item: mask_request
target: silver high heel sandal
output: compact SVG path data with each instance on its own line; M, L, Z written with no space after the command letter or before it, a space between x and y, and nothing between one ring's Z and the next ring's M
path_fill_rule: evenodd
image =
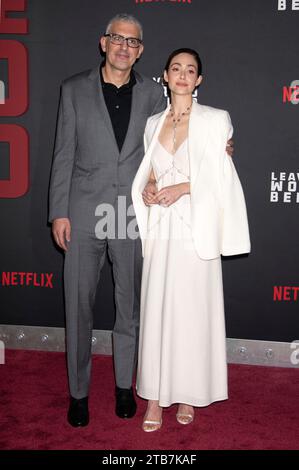
M146 432L152 432L156 431L160 429L162 425L162 417L160 421L152 420L144 420L142 425L142 429Z
M178 411L176 415L176 418L179 423L183 425L187 425L193 422L194 418L194 411L193 414L189 413L181 413Z

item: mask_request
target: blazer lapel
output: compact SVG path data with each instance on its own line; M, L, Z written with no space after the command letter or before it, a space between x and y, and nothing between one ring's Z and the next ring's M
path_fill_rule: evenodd
M162 115L154 120L152 119L147 129L147 138L149 139L149 143L148 148L145 149L145 154L140 166L137 172L134 185L135 189L138 188L137 193L141 194L148 180L149 175L151 170L151 155L154 148L159 135L161 129L164 122L169 109L169 106L162 114Z
M150 123L152 124L151 135L149 135L150 141L147 149L145 155L145 159L148 163L149 164L148 169L149 167L148 173L145 177L144 181L142 181L143 188L148 179L151 167L150 162L151 164L151 156L156 144L161 130L165 121L165 120L170 108L170 104L163 112L159 118L154 122Z
M146 152L146 154L152 155L151 154L153 149L158 139L160 132L165 121L165 120L170 108L169 104L167 107L162 113L158 119L154 122L152 122L153 129L152 130L152 135L150 136L150 140L148 148Z
M204 112L202 106L194 102L192 108L189 123L188 141L189 151L190 179L193 185L196 180L199 173L201 163L204 153L207 142L209 130L207 120Z

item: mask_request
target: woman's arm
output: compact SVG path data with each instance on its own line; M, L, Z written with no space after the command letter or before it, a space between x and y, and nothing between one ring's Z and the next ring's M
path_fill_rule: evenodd
M153 201L157 191L156 181L154 173L152 169L147 183L143 191L142 196L144 203L148 206L154 203Z

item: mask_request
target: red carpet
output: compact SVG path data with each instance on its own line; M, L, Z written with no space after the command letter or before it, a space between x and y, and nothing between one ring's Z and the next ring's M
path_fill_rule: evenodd
M0 449L28 449L41 450L64 449L110 449L183 450L228 449L299 449L299 370L233 365L229 366L229 400L196 410L195 423L185 427L178 424L175 419L176 406L164 412L162 429L158 432L146 434L140 428L145 407L145 401L139 399L137 417L127 421L118 419L114 414L114 385L111 357L94 356L90 406L91 421L88 427L79 429L71 428L66 421L66 413L68 405L68 397L64 354L26 351L6 351L6 365L0 365L1 383L1 408Z

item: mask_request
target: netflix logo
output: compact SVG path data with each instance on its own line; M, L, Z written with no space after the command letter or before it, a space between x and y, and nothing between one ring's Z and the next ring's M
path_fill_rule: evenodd
M282 95L282 99L283 103L290 103L296 106L299 102L299 80L295 80L289 85L291 86L284 86L283 88Z
M2 287L25 287L53 288L53 273L45 273L23 272L2 272L1 277L1 283Z
M292 301L296 302L298 299L298 295L299 287L285 286L274 286L273 295L273 300L276 301Z

